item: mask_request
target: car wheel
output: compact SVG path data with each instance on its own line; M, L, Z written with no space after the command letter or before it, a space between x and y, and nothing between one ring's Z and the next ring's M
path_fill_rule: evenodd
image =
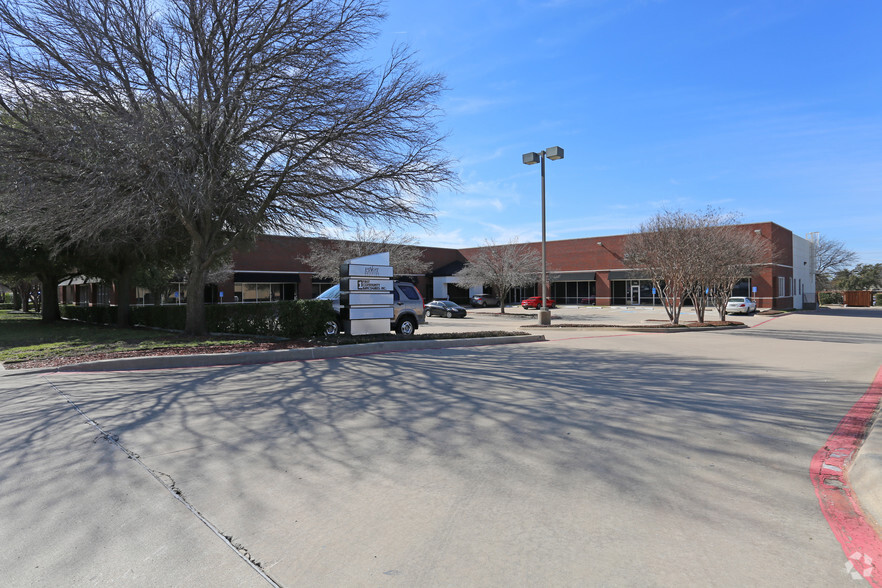
M326 336L331 336L338 335L341 329L339 323L334 320L326 322L324 327L323 334Z
M401 335L410 336L414 334L416 327L414 319L408 317L400 320L397 324L396 328L396 332Z
M452 318L453 315L451 311L447 311L446 314L446 318Z

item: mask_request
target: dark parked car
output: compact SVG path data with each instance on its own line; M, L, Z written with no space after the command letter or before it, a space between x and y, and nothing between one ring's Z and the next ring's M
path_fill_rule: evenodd
M496 306L499 305L499 301L497 297L491 295L483 294L480 294L471 296L470 301L471 306L476 307Z
M447 318L464 318L467 314L466 309L456 303L449 301L440 301L436 300L428 303L425 306L425 311L427 316L443 316Z
M541 309L542 305L542 296L534 296L521 301L521 306L525 309L533 308L534 309ZM555 308L555 301L550 298L546 298L546 304L547 308Z

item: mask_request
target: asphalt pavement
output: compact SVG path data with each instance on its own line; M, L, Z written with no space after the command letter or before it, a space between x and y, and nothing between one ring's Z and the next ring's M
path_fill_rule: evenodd
M531 327L535 315L500 317L489 311L471 312L468 319L430 319L423 329L525 330L545 335L545 341L494 346L382 351L368 355L234 366L94 372L22 373L0 377L0 526L8 540L0 556L0 576L8 586L107 585L146 586L445 586L449 585L710 586L854 586L856 569L823 516L809 473L812 458L872 383L882 361L882 312L842 309L742 319L753 328L677 333L635 332L628 327L658 321L659 309L560 309L551 323L619 321L613 329Z

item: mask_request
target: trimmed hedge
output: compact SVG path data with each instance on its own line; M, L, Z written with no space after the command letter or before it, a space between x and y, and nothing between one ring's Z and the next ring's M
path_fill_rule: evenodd
M337 320L337 315L331 302L327 300L297 300L295 301L283 301L279 307L279 330L278 335L283 337L292 338L323 335L326 323Z
M206 305L206 325L209 332L251 335L276 336L290 338L310 337L322 334L326 323L337 318L331 302L322 300L295 300L269 303L227 304ZM184 330L186 318L186 305L132 306L132 324L172 330ZM61 317L96 324L116 324L117 306L80 306L62 305Z
M818 296L819 296L819 304L843 304L844 300L843 296L841 292L820 292Z
M150 305L132 307L131 322L135 325L140 325L163 329L176 330L184 330L185 326L186 310L186 305Z
M115 306L86 306L60 305L60 314L62 318L70 319L93 324L116 324L117 310Z
M876 293L874 296L874 305L877 306L882 306L882 293Z

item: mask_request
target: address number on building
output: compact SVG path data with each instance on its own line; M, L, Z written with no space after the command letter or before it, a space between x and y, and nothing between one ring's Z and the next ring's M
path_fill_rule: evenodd
M392 291L393 287L393 281L391 280L377 279L379 280L360 278L362 279L349 279L349 292L377 292Z

